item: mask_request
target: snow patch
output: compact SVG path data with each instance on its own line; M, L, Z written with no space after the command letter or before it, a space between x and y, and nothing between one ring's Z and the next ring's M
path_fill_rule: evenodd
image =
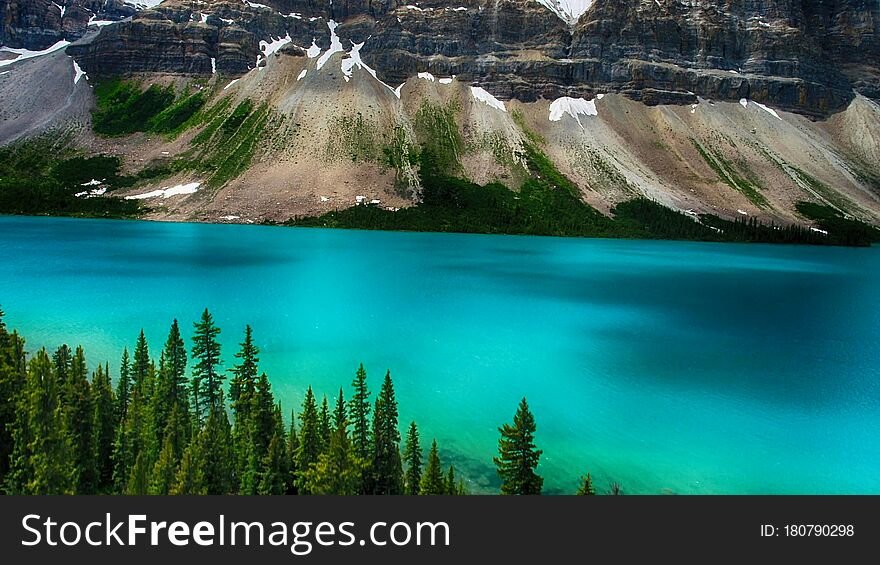
M595 104L595 100L586 100L582 98L561 97L553 101L550 105L549 121L560 121L566 113L574 118L579 125L581 125L580 116L597 116L598 112Z
M440 78L438 82L441 84L447 85L452 83L455 78L455 74L451 77L445 78Z
M298 75L296 80L299 81L305 77L307 73L307 69L303 69Z
M571 26L574 26L582 15L593 5L594 0L536 0L549 9L561 19Z
M260 60L264 58L268 59L269 56L273 54L292 41L289 32L285 37L276 39L269 37L273 40L269 42L262 40L259 43L261 54L258 54L256 62L259 67Z
M236 215L228 215L220 217L221 220L230 221L240 219L240 216Z
M172 196L181 195L192 194L198 191L200 184L201 183L195 182L156 190L138 195L126 196L125 199L130 200L144 199L160 197L164 198L168 198Z
M811 231L814 232L820 233L827 236L829 232L823 229L818 228L814 227L810 227Z
M34 51L20 48L0 47L0 52L6 52L16 54L19 56L13 59L0 60L0 67L8 65L23 60L42 56L64 48L70 45L70 41L62 40L45 49L38 51Z
M435 78L431 73L427 72L419 72L417 76L421 79L430 80L428 81L434 82Z
M119 23L118 21L104 20L98 20L96 15L92 15L88 21L86 26L96 26L101 27L114 24Z
M211 57L211 64L212 74L216 74L216 58Z
M54 2L52 2L55 6L59 8L60 12L60 16L63 20L66 11L66 7L64 6L62 6Z
M288 14L284 17L296 19L302 20L302 15L298 13L293 12Z
M506 112L505 104L481 87L476 87L472 86L471 89L472 96L477 100L481 101L488 105L501 111Z
M91 198L100 196L104 195L107 191L106 187L95 189L78 192L73 196L81 198L83 197L87 198ZM97 183L100 184L100 181Z
M270 7L266 5L253 2L251 2L248 0L244 0L244 2L248 5L253 8L260 8L271 9Z
M753 101L751 102L774 117L779 120L783 120L782 119L777 112L773 109L765 105Z
M738 214L748 216L749 214L745 211L741 209L737 209L737 212Z
M311 45L306 51L308 58L313 58L318 57L321 51L320 47L316 43L314 39Z
M235 78L237 79L234 79L223 88L223 90L225 90L229 88L241 79Z
M317 62L317 69L320 70L335 53L343 52L344 50L340 40L335 31L339 24L333 20L329 20L327 24L330 31L330 35L331 43L329 49L322 55L320 57Z
M77 84L81 78L85 76L87 78L86 74L80 67L74 59L73 64L75 75L73 80L74 84Z
M742 98L739 100L739 104L744 108L747 108L748 106L748 101L746 98Z

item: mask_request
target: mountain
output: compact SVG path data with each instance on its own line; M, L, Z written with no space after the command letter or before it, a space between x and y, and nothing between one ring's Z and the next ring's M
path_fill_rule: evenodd
M481 184L499 182L515 190L527 179L558 172L573 183L582 201L608 215L617 203L642 195L697 218L702 214L811 225L795 206L804 201L827 205L841 214L876 224L880 221L880 9L876 1L736 0L458 0L400 4L395 0L166 1L153 5L94 0L0 0L0 144L11 146L45 138L64 139L68 151L120 156L123 171L140 179L116 194L145 197L152 218L212 221L278 221L345 208L364 201L395 209L415 205L423 199L418 155L427 149L441 157L446 173ZM194 191L163 189L198 184Z

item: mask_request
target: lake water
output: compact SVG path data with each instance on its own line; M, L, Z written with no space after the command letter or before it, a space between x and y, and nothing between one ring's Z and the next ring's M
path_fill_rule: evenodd
M363 361L375 393L387 368L392 371L401 411L401 427L416 418L426 445L436 436L445 465L454 462L474 492L498 488L492 460L497 448L497 426L511 419L520 398L526 395L536 417L545 492L573 492L580 474L591 471L600 490L617 480L626 493L880 493L880 248L857 249L442 234L368 232L243 226L4 217L0 219L0 300L8 323L27 336L29 349L82 344L92 365L109 359L115 377L123 346L131 348L142 326L157 356L173 317L179 318L187 338L203 307L209 307L221 328L227 367L247 322L253 326L264 368L286 410L300 403L307 383L331 397L344 385L347 397L357 364Z

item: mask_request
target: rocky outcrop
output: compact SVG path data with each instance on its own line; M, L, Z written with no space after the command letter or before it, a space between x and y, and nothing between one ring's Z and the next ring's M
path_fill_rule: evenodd
M120 0L0 0L0 45L35 50L41 50L61 40L73 41L82 37L88 30L90 22L116 21L133 16L138 9ZM97 29L98 25L92 24L92 28Z
M596 0L578 20L564 19L536 0L432 0L409 4L393 0L269 0L258 3L241 0L188 1L167 0L157 7L139 12L130 20L107 26L67 50L92 76L152 72L210 75L214 58L217 72L238 76L258 65L260 42L288 36L294 45L308 47L313 39L325 50L329 45L328 20L340 22L338 33L346 49L350 41L368 41L361 54L386 82L397 85L419 71L452 76L485 87L498 97L526 101L563 96L589 97L598 92L617 92L646 103L691 103L699 96L716 99L748 98L814 117L824 117L845 107L857 92L876 99L880 96L880 5L874 0L838 0L831 2L776 0ZM7 24L4 33L20 42L44 45L62 36L75 39L78 23L68 31L50 0L0 0L0 13ZM64 17L80 23L77 10L94 10L93 0L70 0Z

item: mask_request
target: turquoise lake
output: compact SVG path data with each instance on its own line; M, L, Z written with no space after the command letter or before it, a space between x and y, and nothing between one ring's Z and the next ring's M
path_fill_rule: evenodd
M401 409L401 427L416 418L425 444L437 438L444 465L454 463L473 492L493 491L499 485L492 464L500 424L511 420L518 401L526 395L535 415L546 493L574 492L580 475L590 470L600 491L616 480L629 493L880 493L880 248L860 249L444 234L368 232L245 226L4 217L0 219L0 300L8 323L28 338L28 350L82 344L92 365L109 360L115 377L123 346L131 348L142 326L157 356L175 316L188 336L203 307L209 307L221 329L227 368L247 323L252 324L265 369L286 412L301 402L307 384L331 397L344 385L347 397L357 364L363 361L374 393L390 368Z

